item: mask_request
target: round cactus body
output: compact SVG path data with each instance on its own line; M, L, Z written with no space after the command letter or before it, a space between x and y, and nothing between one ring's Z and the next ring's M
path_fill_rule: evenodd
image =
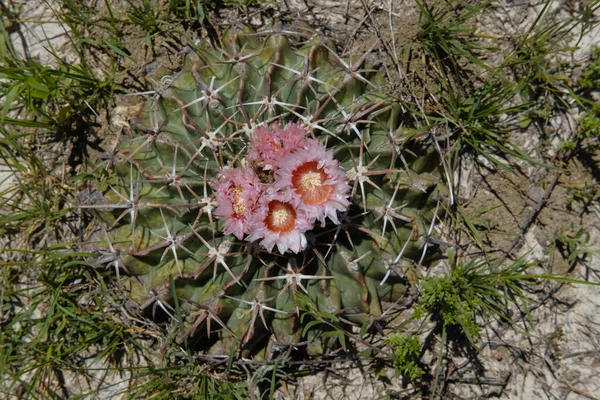
M364 59L343 59L336 53L333 44L319 37L310 38L275 26L258 33L249 28L230 28L217 48L202 42L186 53L183 70L174 73L158 65L146 76L152 90L144 94L130 119L131 133L121 136L109 174L102 215L109 224L110 250L119 256L114 263L127 274L132 299L146 309L158 310L184 322L183 337L195 339L213 353L268 357L275 351L303 342L309 354L322 353L333 341L326 325L313 323L301 312L309 307L337 318L344 324L365 325L381 314L385 303L402 299L407 282L402 271L436 256L424 245L443 192L437 155L424 141L405 133L411 121L401 105L383 90L383 75L367 68Z

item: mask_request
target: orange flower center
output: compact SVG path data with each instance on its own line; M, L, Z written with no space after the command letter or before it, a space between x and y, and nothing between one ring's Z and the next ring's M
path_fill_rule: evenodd
M265 223L269 230L278 233L286 233L290 231L294 228L296 219L296 213L293 207L290 203L273 200L268 204L268 212Z
M310 161L299 166L292 172L292 185L297 193L300 195L304 203L311 205L320 205L326 203L333 189L333 185L325 185L324 182L328 180L328 176L322 168L318 168L318 161Z
M244 192L242 188L236 185L233 189L233 197L232 206L233 210L237 217L243 216L244 212L248 209L245 203L243 198L243 194Z

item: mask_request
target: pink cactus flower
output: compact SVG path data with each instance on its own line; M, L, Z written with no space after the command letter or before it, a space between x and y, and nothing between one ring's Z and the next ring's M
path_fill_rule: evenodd
M345 211L351 203L348 199L350 188L346 178L346 174L340 169L338 161L333 158L333 151L327 150L321 142L315 139L306 139L303 146L275 163L275 177L274 190L291 190L300 201L302 208L310 218L317 219L324 225L326 217L338 225L337 211Z
M306 133L301 124L290 123L281 129L277 122L273 127L259 126L250 137L249 149L246 159L253 168L224 168L211 184L218 205L214 215L224 221L223 233L234 234L239 240L256 241L270 253L275 246L282 255L288 251L297 253L308 248L305 232L313 228L316 219L324 226L326 217L338 225L337 212L346 210L350 204L349 197L350 188L344 172L340 169L339 162L333 158L333 150L327 150L319 140L305 138ZM268 178L261 181L260 168L269 172Z
M215 194L215 198L218 205L215 211L215 216L224 220L224 225L223 232L226 234L234 234L239 240L243 239L244 234L249 233L251 218L258 204L258 202L263 190L263 185L254 171L250 168L226 168L221 171L218 178L210 182L212 188Z
M275 162L286 157L291 152L303 144L305 140L306 133L301 124L295 123L288 123L284 128L280 128L278 122L271 127L261 126L256 129L250 138L247 160L253 162L267 170L272 169Z
M251 232L246 239L248 241L253 241L261 239L260 243L269 253L276 245L279 253L283 254L288 251L296 253L306 249L307 245L307 240L304 232L313 228L312 219L308 218L303 210L298 207L298 200L292 197L290 192L277 192L269 189L261 198L259 202L259 206L256 210L253 223L250 228Z

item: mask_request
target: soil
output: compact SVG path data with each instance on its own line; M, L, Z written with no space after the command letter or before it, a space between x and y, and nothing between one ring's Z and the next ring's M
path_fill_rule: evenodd
M449 349L443 364L443 398L562 399L594 399L600 397L600 383L596 372L600 366L600 293L596 287L549 281L530 293L529 316L514 309L518 330L499 323L486 324L479 352L465 353ZM510 249L509 258L523 257L532 262L534 273L566 274L572 279L600 282L600 255L591 253L600 249L600 208L597 202L599 190L598 173L600 154L588 154L585 160L574 156L561 170L525 165L516 174L500 171L491 172L478 160L466 160L461 166L458 186L459 212L470 218L479 231L488 257L501 258ZM282 0L280 6L265 5L262 13L255 13L248 21L258 25L265 23L264 15L276 16L286 23L303 23L330 37L351 56L359 56L372 49L374 63L382 63L390 81L409 83L392 86L390 90L397 97L423 97L428 80L417 71L423 66L418 47L409 59L393 52L412 42L418 32L418 9L413 2L366 1ZM298 379L292 384L284 384L276 394L280 399L336 399L403 398L415 393L405 387L391 368L382 368L376 376L367 361L364 366L351 362L333 364L322 372ZM128 56L119 60L130 73L119 78L117 83L131 92L144 90L145 66L158 60L176 71L181 65L181 51L189 40L207 37L207 32L182 31L148 40L140 28L128 28L125 32ZM61 25L38 22L54 18L46 2L38 1L37 7L23 6L24 20L36 20L36 23L23 23L21 31L11 34L24 44L22 51L48 65L54 64L44 45L46 36L63 57L76 61ZM542 4L509 1L493 4L479 19L478 31L495 37L510 38L532 23ZM554 118L555 130L544 131L545 143L541 143L537 126L511 131L516 143L542 163L555 158L556 149L553 140L574 134L576 118L565 113ZM121 114L128 100L116 99L117 107L100 110L92 123L96 140L85 152L94 159L109 150L127 121ZM65 389L68 395L97 391L91 398L110 398L129 384L129 375L98 373L104 364L93 364L88 358L90 370L95 372L89 380L67 379L73 386ZM575 66L584 64L600 31L596 29L569 55ZM587 255L569 261L567 239L579 240L581 248L590 249ZM100 75L112 69L106 56L89 53ZM571 12L577 3L554 1L551 12L556 16ZM459 236L465 255L474 250L472 234L464 230ZM240 14L211 16L220 24L241 20ZM437 349L427 350L423 361L433 367L437 362ZM92 27L88 34L102 36L104 30ZM71 148L61 148L52 153L70 154ZM139 363L135 355L123 362ZM66 164L57 162L56 169Z

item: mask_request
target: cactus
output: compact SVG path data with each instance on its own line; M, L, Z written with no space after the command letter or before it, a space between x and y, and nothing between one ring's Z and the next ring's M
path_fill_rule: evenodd
M308 355L322 354L334 339L322 334L327 328L299 315L308 302L318 311L338 316L344 324L366 325L383 312L382 304L403 298L407 282L404 269L432 260L436 251L427 251L426 239L444 194L437 154L426 140L410 129L411 114L385 91L384 75L367 67L367 57L344 59L336 53L333 43L317 36L287 31L275 25L262 31L233 27L224 33L217 47L203 42L185 53L183 70L175 73L155 64L145 77L153 89L136 97L142 101L129 107L131 129L118 142L104 164L103 200L93 207L108 225L104 261L114 265L118 274L125 273L132 299L146 310L158 310L184 322L180 339L192 340L212 353L271 358L274 351L306 341ZM312 168L301 183L305 189L326 188L309 199L292 175L301 168Z

